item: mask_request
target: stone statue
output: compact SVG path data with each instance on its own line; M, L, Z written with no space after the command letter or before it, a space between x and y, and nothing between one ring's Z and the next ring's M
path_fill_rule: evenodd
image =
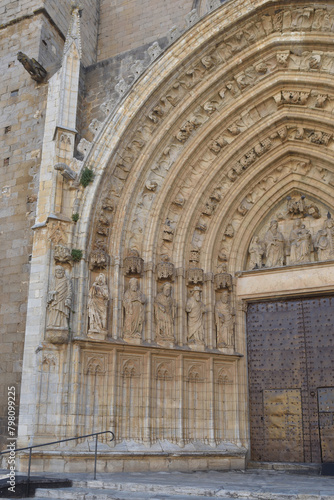
M269 229L266 233L264 239L265 250L266 262L265 267L278 267L283 266L284 258L284 246L285 242L283 234L278 231L278 224L276 220L272 220Z
M171 295L172 287L170 283L165 283L163 287L162 292L158 294L155 300L154 307L156 326L156 339L170 341L174 342L174 337L173 328L174 324L175 310L172 296Z
M48 293L48 313L47 328L55 329L68 330L68 321L70 314L72 302L72 284L70 279L62 266L58 265L55 269L55 276L54 289Z
M46 70L45 70L41 64L39 64L37 60L33 58L30 58L25 54L21 52L18 52L17 57L18 61L22 64L31 77L33 79L39 83L43 82L47 74Z
M142 335L144 320L144 306L146 299L144 295L139 288L139 283L137 278L131 278L129 282L129 287L123 296L124 320L124 329L123 327L124 338L133 339L141 339Z
M259 236L255 235L252 239L249 247L250 259L249 265L249 269L261 269L262 267L262 258L264 253L264 249L263 244L259 241Z
M188 300L186 306L186 311L188 314L188 343L204 344L204 327L203 316L206 311L204 303L201 300L201 290L199 287L195 287L191 292L192 296Z
M226 290L222 292L220 300L216 303L215 308L215 318L217 334L217 347L234 347L234 335L235 313L230 304L229 292Z
M322 261L334 259L334 223L331 217L327 216L329 217L324 221L323 229L319 231L316 236L314 245L318 252L318 260Z
M101 272L97 278L96 278L89 291L88 307L89 321L89 332L105 332L107 327L107 309L109 297L108 287L106 283L106 276Z
M296 219L290 234L290 264L308 262L311 260L311 234L302 223L301 219Z

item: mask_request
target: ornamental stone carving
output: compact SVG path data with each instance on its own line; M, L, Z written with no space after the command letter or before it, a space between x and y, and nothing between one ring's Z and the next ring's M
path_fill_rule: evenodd
M278 223L276 220L272 220L269 228L264 237L265 253L266 260L265 267L276 267L283 266L284 260L284 254L285 242L283 234L278 231Z
M314 245L318 252L318 260L321 261L331 260L334 259L334 223L329 212L327 218L324 222L323 227L324 228L317 232Z
M89 262L89 268L90 270L99 269L106 269L109 264L110 258L106 250L106 246L103 241L98 241L95 243L95 247L93 250L90 255Z
M131 342L140 343L142 339L142 335L145 318L145 308L146 298L139 288L139 281L135 278L131 278L129 282L129 286L123 297L124 319L123 334L124 340Z
M173 281L175 274L175 268L174 264L169 261L169 257L167 256L164 258L167 260L164 260L157 264L157 276L159 280L168 279L172 279Z
M156 326L156 342L163 345L168 344L174 344L174 323L175 311L174 302L172 296L172 285L169 283L165 283L162 288L162 292L158 294L155 300L154 307L155 318Z
M69 324L69 319L71 310L73 289L71 280L63 267L59 265L55 269L55 276L52 289L48 292L47 307L47 340L53 343L63 343L68 340Z
M139 253L137 250L133 249L129 251L129 255L125 258L123 262L124 268L124 273L127 275L139 275L143 272L143 268L144 262L142 258L140 258Z
M220 299L215 305L215 318L217 337L217 348L234 347L234 341L235 333L234 335L235 319L235 312L231 306L230 299L230 295L228 291L224 290L221 295Z
M188 283L191 284L195 284L202 283L204 279L204 270L199 268L190 268L189 270L188 268L187 275Z
M55 246L54 251L54 260L58 263L71 263L72 261L71 251L69 248L59 244Z
M201 300L201 288L195 287L191 292L191 297L187 300L186 309L187 314L188 318L188 344L194 344L194 346L204 346L204 319L203 317L206 311L205 305Z
M226 272L221 272L216 274L215 273L214 280L215 288L216 290L225 289L232 290L233 281L232 279L232 275ZM226 265L224 265L222 269L226 270Z
M106 276L101 272L97 278L96 278L89 291L88 306L89 324L88 337L103 340L105 339L107 332L107 313L109 297L108 287L106 281Z
M306 228L301 219L296 219L294 222L293 228L291 231L289 241L290 239L290 264L301 263L306 262L310 262L311 258L312 243L312 239L310 231Z
M249 269L260 269L263 265L264 245L260 242L259 237L260 236L255 235L252 239L249 248L250 259L249 264Z

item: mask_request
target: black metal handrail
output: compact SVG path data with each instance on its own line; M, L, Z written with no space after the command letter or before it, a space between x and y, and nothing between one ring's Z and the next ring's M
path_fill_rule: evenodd
M30 470L31 468L31 457L32 449L35 448L52 445L88 437L95 436L95 443L94 466L94 480L96 480L96 476L97 454L97 450L98 436L104 434L108 433L112 435L111 441L113 441L115 437L114 433L111 431L104 431L85 435L77 436L73 438L69 438L61 440L40 444L12 450L7 450L0 453L2 455L13 452L21 451L29 449L29 462L28 466L27 485L27 496L29 493Z

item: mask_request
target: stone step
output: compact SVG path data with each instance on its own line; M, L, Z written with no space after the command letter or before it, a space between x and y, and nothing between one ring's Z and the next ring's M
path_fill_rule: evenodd
M309 494L304 492L290 491L285 493L268 491L258 488L251 489L224 487L181 486L160 484L127 482L121 483L101 481L74 481L72 488L65 488L49 490L41 489L36 490L35 497L40 499L43 498L69 500L105 500L109 499L116 500L194 500L205 497L218 498L221 500L234 499L251 500L334 500L334 491L321 491L321 494Z
M51 499L56 500L199 500L204 498L202 497L209 497L213 498L212 495L204 495L172 494L152 492L122 491L116 491L113 489L83 488L72 487L70 488L48 490L40 488L36 490L35 497L41 500ZM219 500L231 500L231 497L219 496ZM242 497L242 500L252 500L250 497ZM232 498L236 499L239 498L235 496Z

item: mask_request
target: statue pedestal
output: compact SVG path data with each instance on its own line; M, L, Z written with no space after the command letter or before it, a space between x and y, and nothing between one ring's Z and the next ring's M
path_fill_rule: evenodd
M140 345L142 343L142 339L140 335L140 337L130 337L124 336L123 340L130 344Z
M63 344L68 342L68 339L69 333L68 329L53 327L49 328L47 328L46 333L46 341L47 341L54 344Z
M235 350L233 346L229 345L225 345L219 344L221 345L217 345L217 349L222 352L226 354L234 354L235 352Z
M160 338L156 338L156 341L158 345L164 347L169 348L173 348L175 344L175 339L165 339L158 337Z
M197 343L189 344L189 347L192 349L190 350L197 351L203 351L205 349L205 345L203 341L203 343L195 342Z
M98 340L105 340L107 335L107 331L105 330L89 330L87 334L87 337L91 339Z

